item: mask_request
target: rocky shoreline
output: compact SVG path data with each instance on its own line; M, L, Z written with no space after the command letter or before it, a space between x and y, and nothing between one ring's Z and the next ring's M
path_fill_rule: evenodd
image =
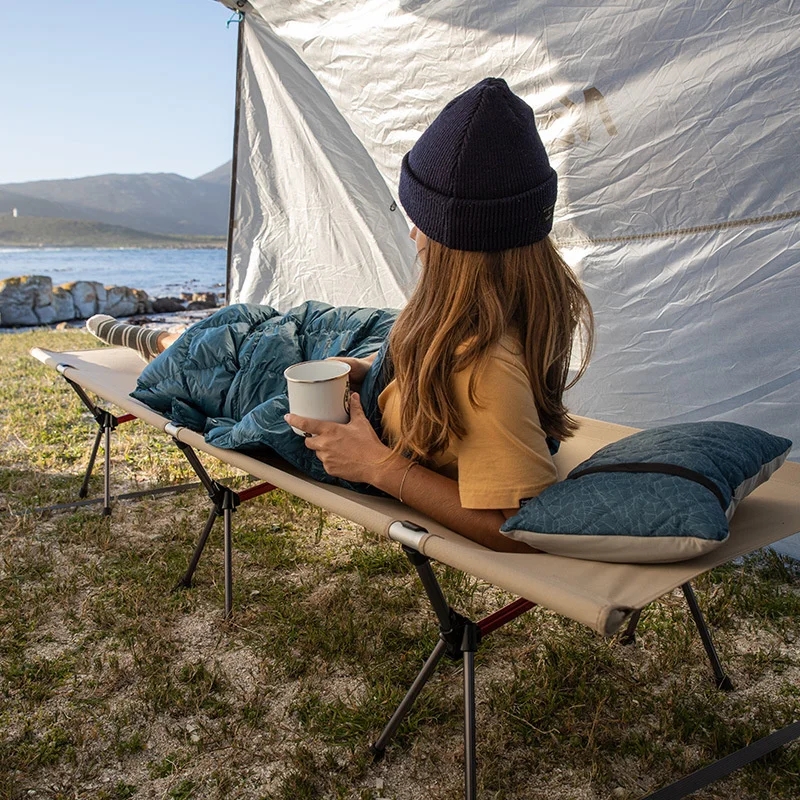
M97 313L103 313L118 317L214 309L220 305L220 298L213 292L191 293L185 292L177 297L151 297L144 290L123 286L107 286L95 281L77 281L54 286L51 277L32 275L9 278L0 281L0 326L8 328L40 326L84 320Z

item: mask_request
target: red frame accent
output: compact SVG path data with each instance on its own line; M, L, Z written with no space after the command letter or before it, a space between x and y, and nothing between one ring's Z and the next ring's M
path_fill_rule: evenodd
M241 503L267 493L276 489L277 487L268 483L263 483L237 492Z
M120 424L135 420L138 418L132 414L125 414L117 418L117 423Z
M482 636L484 636L494 631L533 608L537 604L522 598L518 599L500 609L481 620L477 624Z

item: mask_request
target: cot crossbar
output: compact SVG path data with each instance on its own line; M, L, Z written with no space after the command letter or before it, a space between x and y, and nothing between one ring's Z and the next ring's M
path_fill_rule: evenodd
M643 800L680 800L717 781L800 737L800 720L789 725L669 785L648 796Z
M518 599L484 618L477 623L482 635L485 636L533 608L536 604L523 598Z

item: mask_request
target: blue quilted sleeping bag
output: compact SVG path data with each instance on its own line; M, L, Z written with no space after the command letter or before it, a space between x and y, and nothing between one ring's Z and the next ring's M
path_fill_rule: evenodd
M367 416L380 434L380 416L376 401L386 382L383 366L387 338L398 312L394 310L332 306L316 301L309 301L283 314L268 306L241 304L226 307L188 329L178 340L144 369L131 395L179 425L203 433L207 442L217 447L245 451L257 456L259 452L272 451L314 479L362 491L375 492L370 486L353 484L328 476L314 452L305 447L304 439L293 432L282 418L288 411L286 382L282 372L294 363L336 356L363 357L381 350L361 387L361 399Z

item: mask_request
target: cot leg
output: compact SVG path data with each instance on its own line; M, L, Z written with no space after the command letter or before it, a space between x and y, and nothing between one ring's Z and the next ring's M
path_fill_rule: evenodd
M111 433L112 427L107 421L104 427L104 482L104 498L103 515L107 516L111 514L110 481L110 462L111 440Z
M464 618L451 609L446 600L430 564L430 559L411 547L403 545L403 550L416 570L439 622L440 639L398 707L376 741L370 748L376 762L383 757L387 745L434 671L445 652L452 658L460 658L461 631L463 627Z
M95 438L81 488L79 491L79 498L86 498L88 494L88 488L91 476L104 432L103 428L99 428Z
M633 645L636 640L636 631L642 612L641 608L638 610L634 611L624 632L620 637L620 643L624 645Z
M475 800L477 787L476 729L475 674L474 660L480 636L480 629L473 623L468 623L464 629L461 650L463 655L464 705L465 726L464 731L464 750L465 800Z
M393 737L397 729L416 700L422 689L432 675L445 652L447 645L444 640L440 639L428 658L398 707L376 741L370 746L370 750L376 762L383 758L386 746Z
M215 481L211 478L197 455L190 446L173 437L174 442L184 454L197 475L213 503L213 507L197 545L186 573L179 583L187 587L191 585L191 579L217 516L223 516L224 534L224 571L225 619L231 618L232 610L232 594L233 590L232 567L232 514L243 499L237 492ZM275 488L268 484L249 490L247 497L253 497Z
M725 691L731 691L735 688L731 680L726 674L722 666L709 631L690 583L688 582L681 587L696 625L714 673L717 687Z
M101 439L104 439L104 463L105 467L104 484L104 498L103 515L108 516L111 512L110 483L110 432L115 429L121 421L128 421L136 418L131 415L127 415L121 420L110 412L98 407L78 384L66 377L63 371L66 365L59 365L58 370L76 393L81 401L93 416L99 427L93 446L83 483L78 496L82 498L87 496L89 482L96 459Z
M464 753L465 799L474 800L477 792L477 766L476 743L477 739L475 681L475 654L482 638L525 613L536 604L521 597L476 623L461 615L448 605L430 564L430 559L415 548L419 535L426 533L425 529L409 521L398 521L389 527L389 537L401 543L404 551L416 570L439 621L439 641L401 703L375 743L370 748L376 762L384 755L385 748L444 654L454 660L462 660L464 681Z
M458 616L450 607L446 600L430 564L430 559L410 547L403 545L403 551L416 570L440 624L440 635L445 636L451 633Z
M450 607L445 598L430 564L430 559L411 547L404 545L403 549L416 570L439 622L439 641L378 739L370 748L376 762L381 759L390 740L445 654L455 660L462 659L464 666L465 738L465 797L469 800L474 800L476 788L476 740L474 658L482 633L480 625L469 620ZM526 610L533 604L525 603L520 607Z
M223 505L224 541L224 582L225 604L225 619L229 619L232 613L232 592L233 588L232 569L232 513L235 509L234 501L232 495L235 494L228 489L225 494Z
M218 515L216 506L211 511L209 515L204 528L196 545L189 565L184 575L175 586L173 590L177 590L181 588L191 588L194 573L204 550L208 537L213 527L215 521Z

